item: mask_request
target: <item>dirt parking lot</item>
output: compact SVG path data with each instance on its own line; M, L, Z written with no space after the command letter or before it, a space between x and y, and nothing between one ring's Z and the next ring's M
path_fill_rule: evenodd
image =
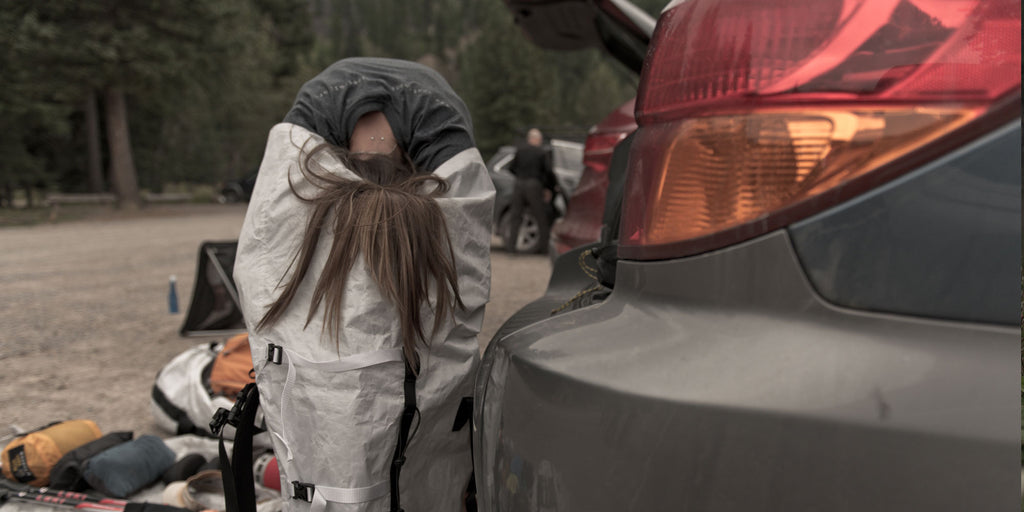
M184 314L168 314L168 277L176 274L181 310L186 310L191 293L198 247L203 240L236 240L244 215L244 205L185 205L146 211L129 218L115 215L92 220L0 228L0 429L12 424L28 429L61 419L86 418L95 420L103 431L122 430L167 435L154 427L149 410L149 396L155 374L170 358L204 339L178 337ZM550 271L545 256L510 256L498 248L492 251L492 291L481 339L482 346L509 315L543 291Z

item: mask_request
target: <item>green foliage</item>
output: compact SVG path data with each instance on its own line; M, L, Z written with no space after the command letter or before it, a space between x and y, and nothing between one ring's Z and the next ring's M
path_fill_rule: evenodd
M512 22L512 15L500 0L223 0L212 2L153 2L142 0L0 0L0 115L0 192L5 183L75 191L87 189L84 100L112 86L122 87L127 96L128 120L139 186L156 192L169 182L215 182L248 174L258 166L268 129L283 117L301 84L331 62L350 56L382 56L419 61L439 71L465 99L474 117L477 142L484 154L520 138L529 126L539 126L550 135L583 137L587 128L635 93L636 78L598 51L558 52L541 50L529 43Z
M127 93L131 139L141 185L158 190L165 181L179 180L214 182L248 172L258 164L266 131L286 111L297 82L291 78L304 71L302 57L312 45L305 0L226 0L194 3L113 0L61 1L46 2L6 1L0 11L0 66L9 71L0 78L0 125L11 135L0 143L0 182L44 182L48 176L60 175L64 189L80 188L85 179L85 145L80 111L84 99L110 86L122 87Z
M273 19L247 2L221 2L218 19L229 20L218 25L220 29L205 36L205 51L196 60L187 80L176 81L174 94L135 95L135 118L140 121L132 126L141 186L159 190L162 183L168 181L211 182L244 174L258 165L266 132L273 123L281 118L290 101L282 92L274 89L274 82L285 79L283 60L278 58Z
M514 24L512 15L501 0L471 1L459 0L323 0L314 3L314 29L317 34L313 62L318 67L323 67L340 58L357 55L391 57L418 61L432 67L445 76L470 107L478 146L485 155L502 145L517 141L530 126L540 126L548 135L582 138L588 128L635 94L636 77L598 50L560 52L543 50L531 44ZM639 5L654 14L664 5L664 0L646 0Z
M485 156L502 145L520 141L529 127L540 127L548 135L582 139L589 127L602 119L616 107L635 95L635 78L597 49L565 52L543 50L528 42L519 29L514 26L511 13L499 2L482 12L483 22L459 63L460 77L455 86L469 106L474 119L477 143Z
M5 70L0 75L0 133L5 134L0 140L0 183L13 186L45 184L55 176L47 168L44 148L52 141L68 134L70 129L67 120L68 108L63 102L60 88L47 81L45 70L35 65L25 65L40 48L39 36L46 31L37 17L27 10L5 5L0 10L0 69Z
M474 118L477 143L486 155L502 144L507 144L523 132L524 125L544 124L548 114L543 107L554 102L558 91L544 85L550 82L553 67L540 50L526 42L509 20L493 15L481 29L474 44L469 48L460 64L462 79L458 85L458 91L467 103Z

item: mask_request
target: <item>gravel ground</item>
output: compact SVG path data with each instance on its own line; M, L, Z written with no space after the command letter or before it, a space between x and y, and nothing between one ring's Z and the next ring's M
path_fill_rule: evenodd
M103 431L122 430L167 435L154 427L149 410L149 395L156 372L172 357L202 340L177 336L184 314L168 314L168 276L177 275L180 306L184 312L191 296L198 246L204 240L236 240L244 215L244 205L179 205L146 210L132 216L110 215L91 220L0 229L0 431L11 423L27 429L61 419L84 418L95 420ZM522 305L543 293L550 270L545 256L514 256L504 253L496 241L492 256L492 294L480 340L483 347L504 320Z

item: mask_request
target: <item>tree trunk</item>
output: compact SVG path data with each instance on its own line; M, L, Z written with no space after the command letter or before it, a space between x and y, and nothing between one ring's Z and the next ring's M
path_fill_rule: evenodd
M106 88L104 102L108 144L110 161L110 179L120 208L132 210L138 209L141 204L131 146L124 91L120 86L111 86Z
M102 193L104 189L104 184L100 143L100 136L99 115L95 92L90 90L84 106L88 155L87 167L89 188L91 193Z
M26 181L27 182L23 182L23 187L25 195L26 201L26 208L30 209L34 207L33 195L33 191L32 187L30 183Z

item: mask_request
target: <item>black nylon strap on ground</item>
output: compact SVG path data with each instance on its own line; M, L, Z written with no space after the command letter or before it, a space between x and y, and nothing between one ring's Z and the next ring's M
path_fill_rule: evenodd
M209 434L201 429L196 427L185 411L179 408L170 401L159 387L155 385L152 388L151 397L164 413L176 422L176 435L192 434L209 437Z
M404 394L405 404L400 422L399 434L395 452L392 461L390 476L391 502L390 512L402 512L400 504L399 488L400 470L405 461L405 454L413 421L416 414L416 399L415 394L416 374L407 360L405 365Z

